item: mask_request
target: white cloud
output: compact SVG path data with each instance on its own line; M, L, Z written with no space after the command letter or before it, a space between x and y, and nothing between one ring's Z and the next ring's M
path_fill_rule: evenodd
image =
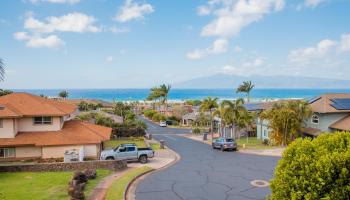
M27 31L18 32L14 33L14 39L21 41L26 41L26 45L29 47L38 48L38 47L57 48L66 44L58 36L52 33L59 32L73 32L77 33L92 32L99 32L103 30L95 25L96 20L93 16L89 16L85 14L76 12L61 16L57 17L55 16L51 16L44 19L46 20L39 20L35 18L33 12L27 12L25 15L24 27Z
M123 22L122 23L133 20L143 20L145 15L154 12L154 9L152 5L147 3L141 4L134 2L132 1L134 0L125 0L125 1L124 5L120 8L117 14L114 19L119 22Z
M266 59L262 57L257 57L251 61L247 61L242 63L243 64L227 65L226 65L216 70L217 73L221 73L233 75L246 76L250 76L254 74L267 74L271 73L271 66L264 63Z
M341 37L340 45L339 46L339 50L342 52L350 51L350 34L343 34Z
M211 11L209 7L207 6L199 6L197 9L197 13L198 15L203 16L211 14Z
M218 39L214 41L211 47L204 49L196 49L193 51L188 53L187 56L190 59L199 59L208 56L208 55L219 54L227 52L228 48L228 41L225 39Z
M110 31L116 34L125 33L130 32L130 29L126 28L119 28L114 26L110 28Z
M264 16L272 12L279 11L283 9L285 4L284 0L263 0L265 1L257 0L212 0L208 3L212 8L212 13L216 18L213 20L202 29L201 36L208 36L229 37L236 36L241 30L243 28L254 22L261 20Z
M14 33L14 38L17 40L21 41L30 39L30 37L27 32L18 32Z
M22 41L26 41L26 46L33 48L47 47L48 48L57 48L61 46L63 46L66 44L56 35L51 35L44 37L43 37L39 35L31 36L29 35L25 32L18 32L14 34L15 39Z
M35 4L41 2L55 3L60 4L64 4L66 3L71 4L75 4L80 2L80 0L30 0L30 2Z
M106 58L106 62L110 63L113 62L114 59L113 56L109 56Z
M322 3L326 1L327 0L305 0L305 2L304 3L306 7L315 7Z
M71 13L59 17L53 16L48 17L43 21L36 19L32 16L27 16L29 17L25 20L24 27L26 29L28 29L34 32L41 33L51 33L56 31L65 32L100 32L102 28L100 28L95 25L96 19L92 16L87 15L82 13L75 12Z
M234 48L234 52L239 53L243 51L243 50L240 46L236 45Z
M257 58L252 61L250 61L243 63L243 66L249 67L253 66L251 67L257 67L261 66L265 63L265 59L261 57L259 57Z
M329 53L333 52L334 49L337 44L337 42L332 40L326 39L321 41L314 47L308 47L295 50L291 51L288 56L289 61L294 62L308 62L314 59L321 58L325 56Z

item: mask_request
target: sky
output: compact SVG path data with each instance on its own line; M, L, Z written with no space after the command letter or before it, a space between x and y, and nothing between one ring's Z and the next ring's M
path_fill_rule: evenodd
M0 5L0 55L6 66L6 80L0 83L0 88L24 89L43 88L147 88L163 83L173 84L198 77L209 76L220 73L244 76L265 75L280 75L322 77L350 80L350 0L178 0L174 1L156 0L1 0Z

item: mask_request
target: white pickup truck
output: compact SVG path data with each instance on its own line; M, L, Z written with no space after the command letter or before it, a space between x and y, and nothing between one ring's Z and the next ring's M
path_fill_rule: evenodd
M137 160L141 163L143 163L143 164L148 162L148 158L153 158L154 156L154 150L151 148L139 148L134 144L122 144L113 149L107 150L102 151L101 154L100 159L103 160L118 160L122 159L129 160Z

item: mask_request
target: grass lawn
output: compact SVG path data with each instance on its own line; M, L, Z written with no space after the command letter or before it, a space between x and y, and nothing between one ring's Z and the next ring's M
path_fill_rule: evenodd
M108 189L106 197L106 200L111 200L124 199L123 196L124 196L124 192L128 184L132 179L141 174L148 171L152 170L152 168L145 166L144 167L138 168L133 169L121 177L113 181L113 182L110 188Z
M134 137L136 138L121 139L117 139L111 140L104 142L104 145L105 149L111 149L116 147L121 144L126 143L135 143L137 147L147 147L144 141L143 137Z
M16 173L0 173L0 199L13 199L54 200L65 200L69 199L67 192L68 183L72 176L74 172L18 172ZM111 173L109 170L97 170L98 179L93 180L89 180L85 192L86 198L90 194L92 190L97 184L100 180Z
M255 137L249 137L247 143L247 139L245 136L244 138L236 139L237 145L238 143L239 148L243 148L243 144L245 144L245 148L248 149L269 149L276 148L276 146L274 146L264 145L262 140L258 139Z
M151 148L154 150L160 150L160 143L150 143Z

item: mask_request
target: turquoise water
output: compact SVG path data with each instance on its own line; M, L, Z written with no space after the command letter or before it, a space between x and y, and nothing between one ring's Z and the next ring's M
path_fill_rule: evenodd
M145 100L149 92L149 89L69 89L69 98L84 98L99 99L107 101L111 101L115 100L120 101L126 101ZM337 93L341 92L350 93L350 89L254 89L251 93L251 97L255 99L286 98L310 98L319 95L323 93ZM236 94L233 89L172 89L169 95L170 100L202 99L209 96L213 97L217 97L221 99L232 99L243 96L240 94ZM63 89L32 89L30 90L13 90L20 92L27 92L39 95L43 94L47 96L56 96Z

